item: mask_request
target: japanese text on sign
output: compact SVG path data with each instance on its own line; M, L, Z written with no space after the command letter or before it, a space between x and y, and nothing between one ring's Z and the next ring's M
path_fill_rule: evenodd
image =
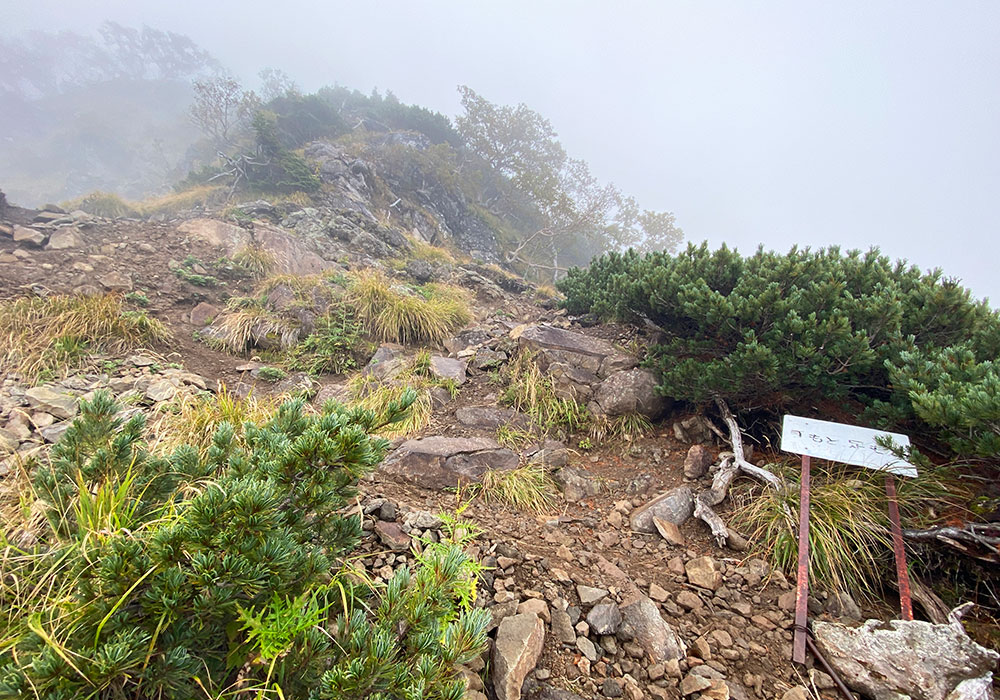
M875 441L880 437L890 437L895 446L903 448L909 447L909 438L904 435L838 423L787 415L783 419L781 442L782 451L878 470L884 470L901 476L917 477L917 468Z

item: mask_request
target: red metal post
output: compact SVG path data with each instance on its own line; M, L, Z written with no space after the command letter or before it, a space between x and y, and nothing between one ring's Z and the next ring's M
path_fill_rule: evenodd
M809 533L810 471L810 456L802 455L801 462L800 513L799 526L797 592L792 661L799 664L805 664L806 656L808 606Z
M893 473L887 473L885 481L893 544L898 583L901 611L902 620L913 620L912 603L904 543L902 535L894 477Z

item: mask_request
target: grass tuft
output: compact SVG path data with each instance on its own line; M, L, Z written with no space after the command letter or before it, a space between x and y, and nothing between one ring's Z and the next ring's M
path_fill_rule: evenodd
M502 397L503 402L517 410L527 414L539 428L545 432L558 431L576 431L585 427L591 418L586 408L573 399L563 398L556 395L551 379L542 372L531 353L523 351L514 360L507 369L509 384Z
M356 273L350 296L367 331L376 340L401 343L440 343L452 333L472 320L466 293L455 287L439 284L428 284L417 290L396 285L383 274L372 270Z
M32 378L52 374L80 366L90 354L98 351L121 352L153 342L169 339L169 332L163 324L142 311L130 311L123 308L122 297L115 294L101 295L57 295L46 297L26 297L0 302L0 374L13 372Z
M247 245L233 255L233 262L247 272L252 279L261 279L267 276L274 268L276 264L276 257L272 252L259 245Z
M359 375L348 383L348 393L351 398L349 402L351 406L375 411L379 418L379 423L383 422L383 414L387 406L400 400L407 391L414 390L418 394L408 413L402 420L390 424L379 431L382 436L389 439L408 436L426 427L430 422L432 411L432 401L428 381L415 377L411 377L414 381L408 382L406 377L399 377L392 383L384 384L363 375Z
M486 500L499 501L517 509L540 513L551 511L555 503L556 486L541 464L528 463L511 470L492 470L485 473L482 479L482 494Z
M818 587L833 591L846 591L865 600L876 600L883 578L891 572L892 546L883 473L838 465L823 467L814 463L811 476L810 519L810 578ZM797 566L797 521L788 514L798 514L799 498L798 468L792 466L771 464L768 468L783 476L786 489L781 492L758 486L733 494L736 508L733 526L748 533L757 555L767 557L773 566L791 574ZM908 520L918 525L929 509L959 500L954 485L945 483L932 471L924 471L919 479L897 479L898 500L904 529Z

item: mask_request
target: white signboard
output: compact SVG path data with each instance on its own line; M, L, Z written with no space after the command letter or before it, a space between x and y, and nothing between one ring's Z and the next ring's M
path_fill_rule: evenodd
M782 451L878 470L884 470L901 476L917 477L917 468L894 454L876 442L877 437L890 437L896 447L909 447L909 437L900 434L808 418L786 415L783 420L781 443Z

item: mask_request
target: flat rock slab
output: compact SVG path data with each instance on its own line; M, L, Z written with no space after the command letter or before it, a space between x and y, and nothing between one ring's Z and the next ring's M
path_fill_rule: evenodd
M898 700L908 697L918 700L957 700L989 697L993 670L1000 655L977 644L968 637L960 625L934 624L928 622L894 620L887 622L868 620L858 627L850 627L837 623L815 621L814 628L817 646L848 686L876 700Z
M25 397L28 401L31 408L48 413L57 418L66 419L74 417L78 410L78 401L76 397L56 390L48 386L31 387L25 391Z
M641 646L651 664L663 663L673 659L680 660L686 658L686 646L674 630L661 616L657 605L647 597L639 593L634 593L625 599L619 609L622 616L622 629L631 633L635 642Z
M541 353L544 368L553 363L562 363L604 377L610 373L636 364L635 359L623 354L609 341L562 329L547 325L535 325L531 326L519 326L510 332L511 338L517 340L520 347Z
M43 246L47 239L47 235L32 228L14 225L13 230L13 240L18 243L22 243L39 248Z
M380 469L381 473L427 488L440 489L455 487L462 483L479 482L485 472L492 470L508 470L516 468L519 462L517 454L501 446L493 440L485 438L452 438L440 436L407 440L387 458Z
M438 379L446 379L452 381L459 386L465 383L467 379L467 363L461 360L440 356L431 356L429 370L432 376Z
M492 657L493 661L492 676L497 700L520 700L522 686L527 675L535 666L542 652L545 633L544 621L532 613L521 613L504 618L499 624Z
M456 409L455 416L459 423L466 426L494 430L502 425L506 425L526 430L530 425L530 419L525 415L509 408L493 406L467 406Z
M76 228L72 227L66 227L53 232L48 241L45 247L48 250L59 250L77 248L83 245L84 241Z

